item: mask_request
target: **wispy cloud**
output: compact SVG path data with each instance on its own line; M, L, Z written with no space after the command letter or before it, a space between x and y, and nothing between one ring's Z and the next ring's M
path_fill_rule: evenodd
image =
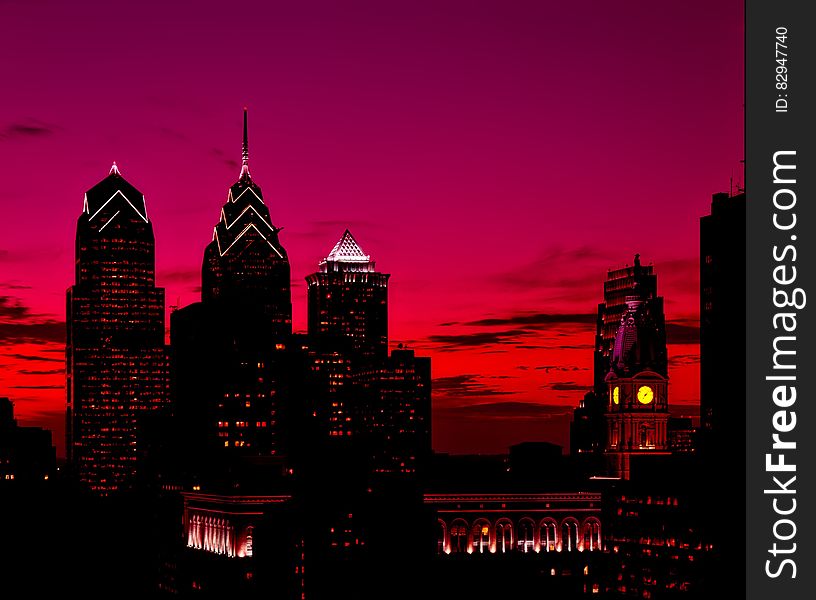
M33 343L37 344L46 343L65 343L66 328L65 323L52 320L40 322L24 322L0 323L0 345L11 345L21 343Z
M61 363L65 362L63 358L56 358L46 357L34 355L20 354L13 353L4 355L10 358L23 361L44 362L50 362ZM63 352L61 348L58 352Z
M473 321L461 322L448 322L440 325L445 326L460 325L474 327L487 327L512 325L536 329L547 329L567 324L594 325L597 315L587 313L567 313L563 314L553 313L531 313L527 312L498 317L489 317Z
M550 389L556 391L589 391L592 385L584 384L579 384L570 380L565 382L554 382L548 385L544 386L544 389Z
M173 269L164 271L160 271L157 275L157 279L163 283L187 283L200 281L201 277L201 269L181 269Z
M432 384L435 395L436 394L450 398L459 398L512 395L513 391L497 388L485 383L485 380L494 379L509 379L509 376L498 376L488 377L472 374L457 375L437 378L433 380Z
M670 353L668 360L669 366L683 366L690 365L699 364L700 360L699 354L687 354L671 355Z
M212 148L210 152L212 156L213 156L222 162L223 164L232 169L238 169L239 165L238 161L232 157L234 153L228 154L222 150L218 148Z
M7 319L18 320L26 318L30 316L29 308L21 303L18 299L10 296L0 296L0 319Z
M39 376L46 375L51 375L64 374L66 370L62 369L40 370L30 370L24 369L17 372L23 375L35 375Z
M49 136L55 133L60 128L56 126L48 124L38 120L31 118L14 122L8 124L0 130L0 140L20 139L29 138L39 138Z
M695 323L691 324L686 322L666 322L666 335L668 344L700 344L700 335L699 324Z
M509 402L499 402L440 408L436 412L442 416L449 417L459 416L464 417L484 417L494 419L526 419L530 418L539 419L572 415L572 407L564 405L543 404L508 401Z
M64 385L16 385L14 386L9 386L13 389L30 389L34 390L57 389L61 389L65 387Z
M529 335L530 331L523 329L512 329L500 331L451 334L432 334L426 339L433 344L438 345L437 350L444 351L452 351L461 348L470 348L482 346L511 343L515 342L521 336Z

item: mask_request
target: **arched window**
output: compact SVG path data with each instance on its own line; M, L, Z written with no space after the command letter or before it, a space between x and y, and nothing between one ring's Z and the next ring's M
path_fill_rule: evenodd
M244 556L248 557L253 557L253 539L254 527L249 525L246 529L246 536Z
M601 549L600 526L600 521L593 517L592 517L585 520L583 524L583 549L586 551L595 551Z
M446 531L446 524L440 518L437 523L437 553L440 554L450 552L450 548L447 546Z
M467 551L468 526L466 522L460 518L451 523L449 532L450 540L450 551L453 553L463 553Z
M497 522L495 529L496 552L501 553L506 553L511 551L513 547L513 527L512 522L507 519L502 519Z
M558 542L557 537L557 523L552 519L548 518L541 522L539 537L539 542L541 551L546 552L556 551Z
M483 519L478 519L473 525L471 529L471 536L472 552L475 553L485 554L490 552L490 532L491 528L489 522Z
M578 522L572 518L563 520L561 528L561 547L562 551L570 552L578 550Z
M534 551L535 543L535 524L530 518L522 518L519 523L517 535L517 547L519 551L525 553Z

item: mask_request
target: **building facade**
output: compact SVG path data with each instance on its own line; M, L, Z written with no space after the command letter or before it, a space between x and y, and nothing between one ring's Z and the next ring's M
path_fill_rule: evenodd
M155 286L155 252L152 225L147 215L144 195L124 179L114 163L108 176L87 192L77 226L75 284L67 291L67 370L67 455L78 478L91 489L103 496L132 486L137 464L137 433L139 422L153 413L164 410L168 403L168 363L164 340L164 290Z
M290 269L287 254L278 237L280 229L273 224L260 187L252 178L249 168L247 113L245 109L241 169L238 181L230 187L211 241L203 254L201 301L175 311L171 316L171 342L173 358L174 390L178 427L186 430L185 445L209 457L216 456L227 461L242 457L281 457L287 453L287 410L298 367L293 364L294 345L291 333Z
M388 355L388 321L387 298L389 275L375 271L375 263L360 247L348 229L344 233L327 257L319 263L319 270L306 278L308 289L308 329L310 337L330 344L334 340L347 340L349 350L366 360L383 359Z
M416 476L431 453L431 358L415 357L414 350L394 349L387 359L363 368L355 377L354 396L351 407L356 441L365 451L367 461L373 473L403 476Z
M605 451L612 476L629 479L631 475L631 462L634 457L668 455L668 378L659 371L665 369L666 353L664 319L662 313L655 313L655 308L662 308L662 304L651 304L641 295L634 293L626 297L626 310L621 317L614 344L609 373L605 380L607 387L606 440Z

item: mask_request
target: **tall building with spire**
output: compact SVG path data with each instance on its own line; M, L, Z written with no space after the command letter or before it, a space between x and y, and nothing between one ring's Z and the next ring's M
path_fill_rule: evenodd
M273 335L285 335L291 333L292 308L290 286L290 267L287 254L277 237L280 229L273 224L261 190L250 174L249 165L247 110L244 108L244 118L241 171L238 181L230 187L226 202L221 209L219 221L214 229L212 241L205 250L202 272L202 301L217 302L230 306L232 310L249 310L259 318L270 323Z
M345 340L351 351L368 360L386 358L388 346L388 314L387 299L389 275L375 271L375 262L362 249L347 228L341 238L325 259L319 262L319 270L306 278L308 289L308 331L311 338L329 341Z
M280 229L273 224L260 188L250 175L248 147L247 112L244 108L242 163L239 179L230 187L211 241L204 251L201 301L174 312L171 317L171 339L174 375L174 395L179 426L187 430L186 446L198 449L201 457L278 457L285 453L286 382L292 371L287 364L291 357L291 316L290 269L287 254L278 237Z
M164 289L155 286L155 257L154 236L143 194L124 179L114 163L108 176L86 193L76 235L75 284L67 291L67 455L79 480L102 496L131 487L136 473L138 428L140 420L167 407L167 359L164 342Z

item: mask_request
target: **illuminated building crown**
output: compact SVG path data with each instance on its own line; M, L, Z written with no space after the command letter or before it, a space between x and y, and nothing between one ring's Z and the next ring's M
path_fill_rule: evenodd
M354 271L373 272L375 268L375 263L371 259L370 255L365 254L348 229L346 229L344 233L327 257L319 263L320 272L337 271Z

